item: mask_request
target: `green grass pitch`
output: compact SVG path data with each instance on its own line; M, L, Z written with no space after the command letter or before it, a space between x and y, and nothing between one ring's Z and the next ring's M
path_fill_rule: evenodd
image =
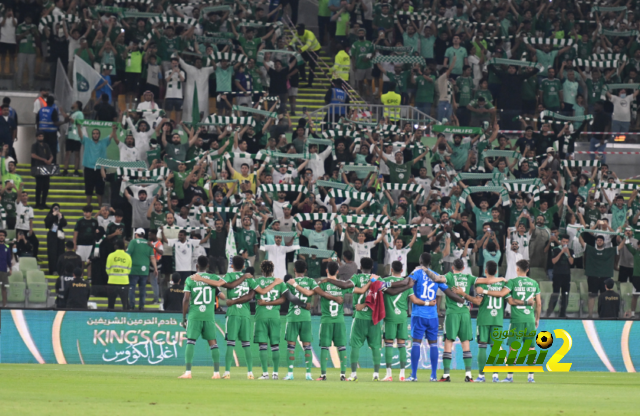
M212 367L194 367L192 380L177 380L183 372L183 367L46 365L0 365L0 407L3 415L83 415L172 415L254 415L269 416L340 415L365 416L381 414L432 415L466 414L471 415L497 414L514 415L638 415L640 402L640 375L624 373L589 373L581 372L536 374L536 384L526 384L526 374L516 374L514 384L464 383L464 371L453 371L451 383L428 383L429 371L419 371L419 383L371 382L372 369L358 371L360 380L356 383L339 381L339 370L330 369L327 382L304 381L304 369L296 369L294 381L272 381L246 380L246 368L232 368L232 380L211 380ZM281 369L280 376L286 375L286 367ZM254 367L254 373L259 375L260 367ZM397 380L398 370L394 368L394 376ZM320 371L313 369L314 378Z

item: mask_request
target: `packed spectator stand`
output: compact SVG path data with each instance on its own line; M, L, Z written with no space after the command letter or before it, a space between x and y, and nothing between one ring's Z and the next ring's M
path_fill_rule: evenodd
M485 260L500 263L500 276L512 277L517 259L529 259L543 296L543 316L610 317L633 316L640 290L640 258L636 228L640 214L637 182L619 177L602 152L620 135L631 141L640 127L637 109L640 63L637 2L529 1L390 2L320 0L315 21L298 1L209 1L205 2L60 0L52 2L5 1L0 22L0 77L9 79L13 90L41 88L33 106L37 128L29 160L18 160L14 148L19 116L5 98L0 121L3 217L14 272L2 277L9 305L64 308L70 287L84 298L90 286L89 306L107 309L107 258L121 241L129 246L142 240L149 246L146 267L131 273L130 289L116 305L148 310L163 309L194 270L198 255L207 255L212 273L226 273L229 254L240 254L257 274L265 257L276 264L275 278L291 274L293 259L304 258L311 278L326 276L326 261L339 260L344 278L355 273L363 256L374 259L374 273L387 276L391 261L400 260L409 274L423 251L432 253L434 271L446 274L455 258L463 258L475 276L482 276ZM576 154L576 142L589 142L589 155ZM85 268L83 279L75 274L76 267Z

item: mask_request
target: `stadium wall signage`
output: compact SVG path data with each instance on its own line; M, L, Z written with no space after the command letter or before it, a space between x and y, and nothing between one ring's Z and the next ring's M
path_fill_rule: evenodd
M183 365L186 332L179 324L182 315L170 313L146 313L15 310L0 310L0 363L85 364L126 365ZM640 366L640 350L629 346L640 344L640 326L632 321L541 320L537 333L539 338L542 331L552 334L555 339L547 349L536 348L536 364L543 355L545 370L555 356L557 364L571 364L570 371L636 372L635 365ZM201 340L197 344L193 365L210 366L210 352L206 343ZM314 366L319 367L318 335L320 324L320 316L312 316ZM215 315L219 332L218 341L223 362L225 354L224 330L225 315ZM452 369L464 369L461 345L456 342L453 351ZM372 368L371 351L363 346L360 357L361 368ZM428 347L423 345L420 369L430 369ZM296 356L295 366L304 368L304 355L300 344ZM332 347L329 366L340 367L337 351ZM244 366L244 353L234 354L235 365ZM559 336L559 329L570 335L571 343ZM501 365L497 351L490 364ZM256 359L253 365L259 365L257 345L253 345ZM347 330L351 329L351 317L344 317ZM471 342L472 354L477 355L477 342ZM281 335L281 348L286 348L283 331ZM444 344L440 335L438 342L441 353ZM393 365L397 368L399 358L395 354ZM504 328L509 329L509 321L505 319ZM564 347L565 356L558 360ZM282 316L283 328L286 317Z

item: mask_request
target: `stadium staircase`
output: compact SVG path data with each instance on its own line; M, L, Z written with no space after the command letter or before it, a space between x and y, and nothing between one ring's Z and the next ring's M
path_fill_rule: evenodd
M53 176L51 180L49 193L46 204L50 206L54 203L60 204L61 211L69 224L64 228L66 241L72 239L75 223L83 217L82 208L86 203L84 192L84 181L82 177L60 176ZM49 275L47 236L47 230L45 226L45 218L50 210L34 210L35 216L33 227L40 243L38 262L40 268L45 274L47 280L50 296L55 296L55 282L59 275ZM35 179L30 173L30 165L20 163L16 169L23 179L24 188L29 194L29 203L32 207L35 203ZM157 310L160 305L152 304L153 298L151 286L147 285L145 304L145 310ZM89 301L97 304L98 309L107 309L107 297L91 297ZM116 303L116 308L122 309L119 298ZM93 205L97 208L97 201L94 196ZM136 300L138 294L136 289Z

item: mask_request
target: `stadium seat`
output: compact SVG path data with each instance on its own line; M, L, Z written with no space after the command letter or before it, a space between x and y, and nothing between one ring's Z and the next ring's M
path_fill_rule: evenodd
M573 314L577 313L580 317L581 315L580 307L581 303L581 298L579 288L577 282L570 282L570 290L567 308L566 313L569 314Z
M588 300L589 298L588 285L586 281L581 281L577 283L579 288L580 298L582 305L582 315L588 314ZM594 307L594 315L597 309L598 300L596 296Z
M547 280L548 281L543 281L539 283L541 295L542 313L545 314L548 307L551 296L553 292L552 282Z
M27 307L35 307L36 305L40 305L43 307L47 307L48 295L48 286L46 282L31 282L28 284Z
M24 307L26 298L26 284L24 280L23 276L21 272L17 271L12 273L9 277L9 284L7 288L8 291L7 296L7 300L8 306L18 307Z
M542 268L531 267L530 272L530 277L535 280L539 282L549 281L546 271Z
M19 260L19 270L23 272L23 273L32 270L39 270L39 265L38 267L37 259L33 257L21 257Z
M571 269L571 278L572 282L577 282L586 281L586 277L585 270L576 268L577 269Z
M633 283L629 282L624 282L620 284L619 291L621 298L624 302L624 312L630 311L631 307L632 294L634 291Z
M26 274L26 282L28 287L29 287L34 283L46 283L45 273L39 270L29 270Z

